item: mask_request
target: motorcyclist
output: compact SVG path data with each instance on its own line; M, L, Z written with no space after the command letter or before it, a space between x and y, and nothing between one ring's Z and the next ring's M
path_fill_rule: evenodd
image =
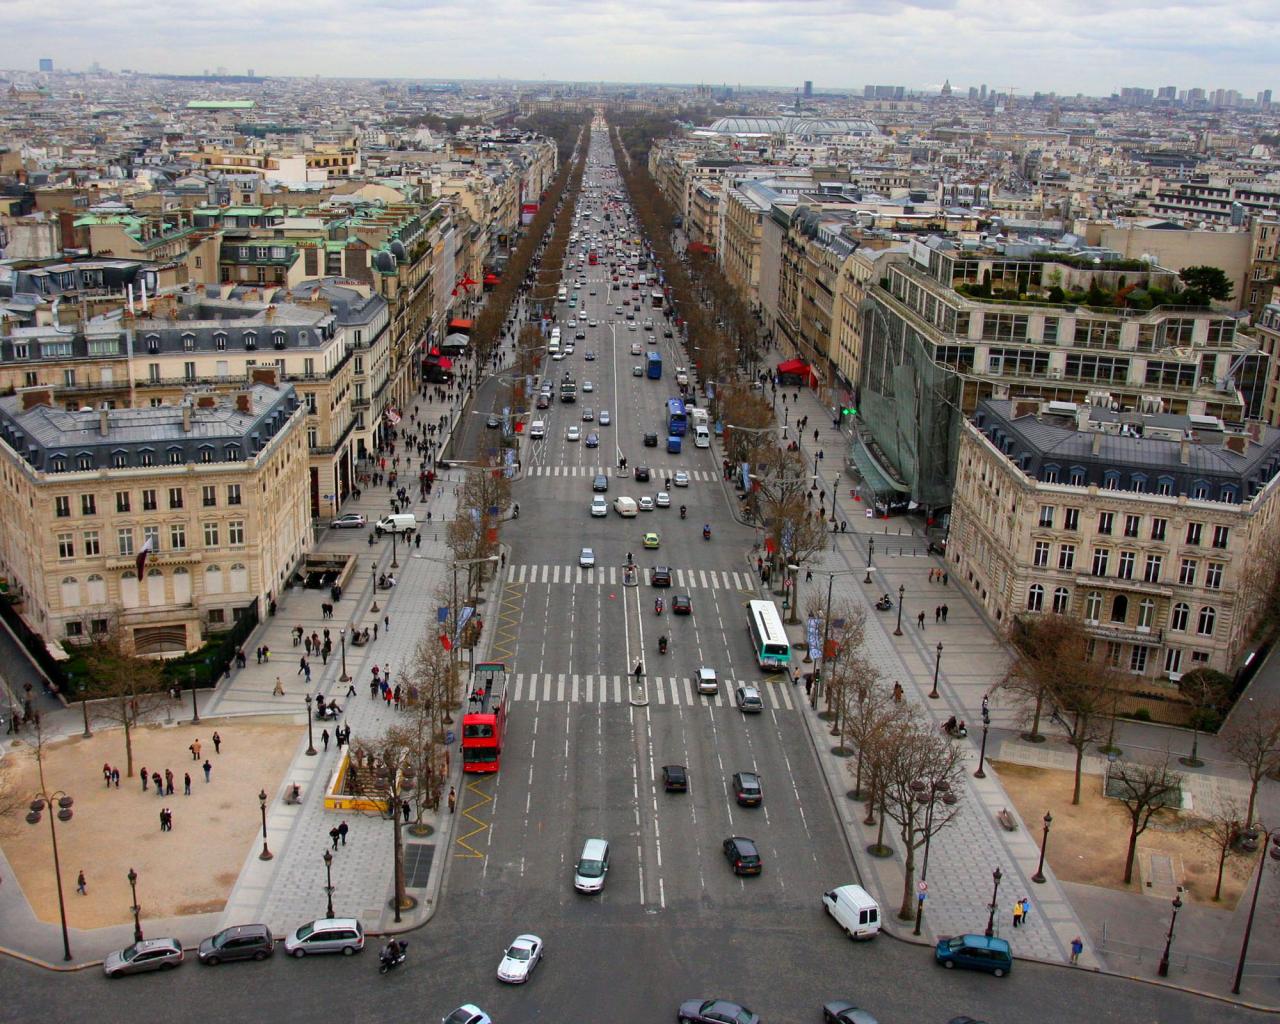
M668 643L668 637L664 634L659 636L658 641L659 650L664 653L667 649Z
M679 509L680 517L683 521L687 516L687 510L686 506L682 504Z
M392 937L382 952L381 957L386 962L393 962L403 956L407 948L407 942Z
M662 597L658 597L655 601L655 612L658 614L662 614L664 607L664 602Z
M513 519L518 519L519 515L519 504L516 502L513 506Z
M957 730L957 719L955 715L951 715L942 728L949 735L954 735Z

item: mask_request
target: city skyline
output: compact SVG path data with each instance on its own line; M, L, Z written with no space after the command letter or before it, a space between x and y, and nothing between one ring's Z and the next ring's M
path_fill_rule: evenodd
M793 88L812 80L815 91L859 91L866 82L891 82L921 92L937 90L948 79L956 90L985 83L996 92L1107 96L1127 86L1236 89L1247 97L1272 86L1273 66L1266 48L1270 13L1259 0L1231 4L1160 7L1158 21L1131 6L1095 0L1068 22L1020 0L1004 6L998 26L972 0L924 0L895 6L864 0L784 0L767 5L714 2L693 6L664 3L606 8L500 0L479 20L470 7L403 0L362 0L353 5L285 0L266 9L234 0L205 15L196 9L169 23L156 24L150 10L128 3L91 4L81 0L19 0L6 10L12 41L55 35L39 46L59 70L85 70L92 66L162 74L196 74L221 67L231 74L296 77L413 78L655 84L709 83L756 88ZM11 70L37 70L37 56L12 44L0 49L0 61ZM134 14L150 20L142 33ZM514 31L495 34L495 22Z

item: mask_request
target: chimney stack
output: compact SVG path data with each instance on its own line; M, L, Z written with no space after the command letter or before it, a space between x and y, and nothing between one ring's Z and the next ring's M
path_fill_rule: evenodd
M237 411L244 414L250 414L252 411L252 396L251 392L245 391L238 391L235 396L235 402Z
M22 407L25 412L40 405L52 407L53 403L53 393L51 388L47 386L37 386L32 388L18 389L18 393L22 396Z
M1190 441L1184 438L1180 442L1180 447L1179 458L1182 465L1189 465L1190 461Z
M181 405L182 423L183 433L190 433L192 428L192 407L189 400L184 399Z
M109 415L109 411L105 406L99 410L99 432L101 436L105 437L109 436L110 430Z

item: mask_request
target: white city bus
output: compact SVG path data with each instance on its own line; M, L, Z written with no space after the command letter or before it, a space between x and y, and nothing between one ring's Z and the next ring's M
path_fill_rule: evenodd
M747 628L758 663L764 670L779 671L788 669L791 655L789 643L784 630L781 617L774 603L770 601L749 601L747 608Z

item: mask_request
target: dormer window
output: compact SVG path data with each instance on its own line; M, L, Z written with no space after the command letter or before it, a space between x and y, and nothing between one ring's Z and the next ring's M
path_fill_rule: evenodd
M148 334L145 338L145 342L148 353L155 354L160 351L160 339L158 335L152 334Z
M285 332L281 330L277 330L272 333L272 338L273 346L277 349L285 349L287 336Z
M182 334L182 343L184 351L194 351L196 342L195 334L187 333Z
M226 349L227 339L227 335L223 332L219 332L214 335L214 342L216 350L223 351Z
M257 339L256 332L250 331L246 331L243 335L243 342L245 350L252 350L256 349L257 343Z

